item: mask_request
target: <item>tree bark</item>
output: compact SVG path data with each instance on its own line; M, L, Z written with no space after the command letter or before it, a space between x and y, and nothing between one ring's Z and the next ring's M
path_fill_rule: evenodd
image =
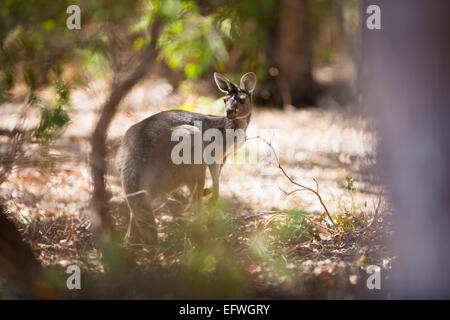
M19 232L13 222L8 219L5 211L0 203L0 276L6 280L13 294L21 296L29 294L33 284L34 280L38 278L42 268L40 264L35 257L29 245L24 242Z
M278 27L273 56L280 71L278 82L281 92L283 104L289 104L298 106L305 105L311 105L315 103L315 93L312 74L312 60L310 32L308 22L308 0L282 0L278 17Z
M450 199L449 195L450 185L450 127L448 123L450 116L450 21L448 17L450 2L446 0L423 1L419 0L372 0L364 2L363 11L364 34L363 38L364 98L368 110L378 118L378 131L380 136L379 157L379 168L384 180L389 186L391 200L394 206L395 242L398 260L394 267L394 277L391 290L392 298L411 299L450 298ZM378 5L381 9L381 30L369 30L365 27L366 9L370 5Z

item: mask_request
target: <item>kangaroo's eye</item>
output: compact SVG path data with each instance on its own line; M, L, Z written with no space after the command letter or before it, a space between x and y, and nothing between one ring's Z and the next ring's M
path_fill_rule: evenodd
M227 98L225 98L222 100L226 103L227 102Z
M245 99L244 98L240 98L239 101L239 103L244 104L245 103Z

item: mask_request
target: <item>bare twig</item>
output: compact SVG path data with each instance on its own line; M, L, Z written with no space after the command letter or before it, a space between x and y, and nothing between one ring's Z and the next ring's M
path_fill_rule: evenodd
M265 215L269 215L282 214L285 212L281 211L264 211L266 212L261 212L256 214L250 215L241 218L243 219L247 219L259 217Z
M370 227L372 227L376 222L378 218L379 210L380 212L380 207L381 205L383 192L381 191L379 195L378 203L376 208L375 209L374 215L372 220L369 226Z
M295 189L289 192L286 191L280 187L278 188L287 196L297 192L304 191L309 191L306 189Z
M334 227L337 229L337 227L332 218L320 194L319 193L319 188L317 180L315 178L314 180L316 184L316 190L301 184L295 181L289 176L281 165L278 157L274 148L272 144L265 139L261 137L258 134L258 136L251 138L246 139L248 140L255 139L259 139L266 143L271 149L276 160L277 164L278 167L286 178L293 184L301 188L297 189L290 192L287 192L280 188L281 191L288 195L292 194L299 191L308 191L314 193L318 199Z
M29 133L32 131L27 131L16 128L15 128L12 130L1 128L0 129L0 136L6 136L11 138L19 134L22 135L26 135L24 134Z
M333 233L335 233L335 231L324 226L316 222L305 216L302 216L303 218L307 220L311 223L330 232Z

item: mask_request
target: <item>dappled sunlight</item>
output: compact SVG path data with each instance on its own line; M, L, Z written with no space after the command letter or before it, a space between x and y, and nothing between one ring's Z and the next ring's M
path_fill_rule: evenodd
M367 113L363 95L362 42L364 24L360 1L222 0L176 0L82 1L69 7L65 1L48 7L46 2L16 1L0 2L0 232L0 297L59 299L111 298L116 299L252 299L307 298L320 299L386 297L386 291L369 291L365 281L370 265L381 266L385 282L398 256L393 250L392 212L388 190L376 171L381 133L376 130L376 117ZM69 267L83 272L83 291L65 281Z
M334 285L336 276L351 278L350 283L357 283L359 275L358 269L368 253L344 244L346 240L341 240L343 248L334 247L335 235L328 228L334 229L316 196L308 190L285 195L295 188L283 174L271 156L271 149L264 142L251 138L261 135L273 143L283 168L295 181L315 189L315 178L324 201L333 218L341 224L342 230L365 228L354 221L370 222L377 207L381 187L373 176L375 134L359 119L349 118L337 109L312 109L287 112L257 108L253 114L244 149L248 156L255 151L261 159L267 157L266 161L239 163L230 159L224 167L221 179L221 197L227 204L225 224L232 222L233 227L227 231L235 240L211 246L211 242L202 250L191 241L203 243L185 224L203 225L198 216L160 211L157 216L160 244L153 256L137 250L138 261L165 266L183 266L187 268L197 268L199 263L207 274L214 271L221 262L222 250L236 250L236 266L222 267L241 268L239 261L247 265L240 271L249 276L249 281L262 288L280 287L289 292L301 281L312 281L307 274L322 278ZM4 203L5 207L15 219L38 254L39 260L46 265L66 265L80 263L95 273L105 270L92 243L91 194L93 188L88 161L90 146L88 139L96 117L96 110L102 102L94 92L79 89L72 93L73 114L68 128L47 153L58 155L48 168L37 159L35 168L15 169L0 187L1 196L9 200ZM167 107L169 100L175 104L171 107L197 112L218 114L223 112L223 102L214 98L176 92L163 81L151 80L136 87L123 103L110 129L109 139L113 142L122 136L129 126ZM114 210L115 222L120 231L125 233L128 211L114 164L110 160L107 180L113 203L118 209ZM389 261L393 258L380 250L376 253L370 250L370 255L376 262ZM86 247L86 236L90 244L85 254L80 255L77 248ZM72 225L68 227L61 224L62 219L70 219ZM57 238L57 245L50 245L47 237ZM108 156L111 160L117 151L113 146ZM210 234L215 234L214 224L206 228ZM213 217L216 213L208 209L208 216ZM350 251L354 259L347 259ZM248 252L251 258L239 252ZM212 183L208 176L207 187Z

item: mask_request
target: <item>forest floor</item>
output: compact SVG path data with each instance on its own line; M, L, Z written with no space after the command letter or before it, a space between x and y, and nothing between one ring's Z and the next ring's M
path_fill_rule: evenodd
M277 152L280 164L290 178L319 192L334 224L330 220L316 194L309 191L289 193L297 188L280 170L269 146L259 139L248 139L242 153L249 155L258 153L261 161L243 164L228 160L221 174L221 197L226 211L225 220L232 221L233 240L220 244L232 247L233 256L228 257L242 268L254 297L358 298L375 297L381 293L366 288L367 266L376 265L388 274L395 258L390 246L391 239L390 212L380 185L374 172L376 137L369 124L347 111L334 108L291 110L263 109L256 107L247 134L248 138L260 136L269 141ZM101 273L105 271L99 251L95 246L93 234L96 220L92 217L90 201L93 189L88 160L90 149L89 139L105 90L94 84L87 90L76 90L72 93L73 111L70 124L63 136L47 147L32 144L26 145L26 152L0 188L0 195L9 214L18 225L24 237L31 245L36 256L44 266L54 265L64 267L76 263L89 273ZM148 81L133 90L123 103L110 129L108 145L112 159L120 138L129 126L154 113L175 106L188 110L217 113L221 111L221 101L189 94L173 93L165 81ZM171 238L168 230L182 221L191 219L191 214L175 215L162 211L157 215L161 248L135 248L140 264L151 263L163 266L183 263L190 256L186 252L188 233L184 232L185 244L178 251L168 250L163 244ZM112 202L117 229L123 234L126 230L128 215L117 174L112 166L106 181L113 196ZM9 126L20 117L17 107L7 105L1 108L1 126ZM34 122L31 117L25 122L30 125ZM220 259L212 255L208 261ZM191 297L209 298L200 294ZM271 296L259 292L274 292ZM211 269L215 263L206 263Z

